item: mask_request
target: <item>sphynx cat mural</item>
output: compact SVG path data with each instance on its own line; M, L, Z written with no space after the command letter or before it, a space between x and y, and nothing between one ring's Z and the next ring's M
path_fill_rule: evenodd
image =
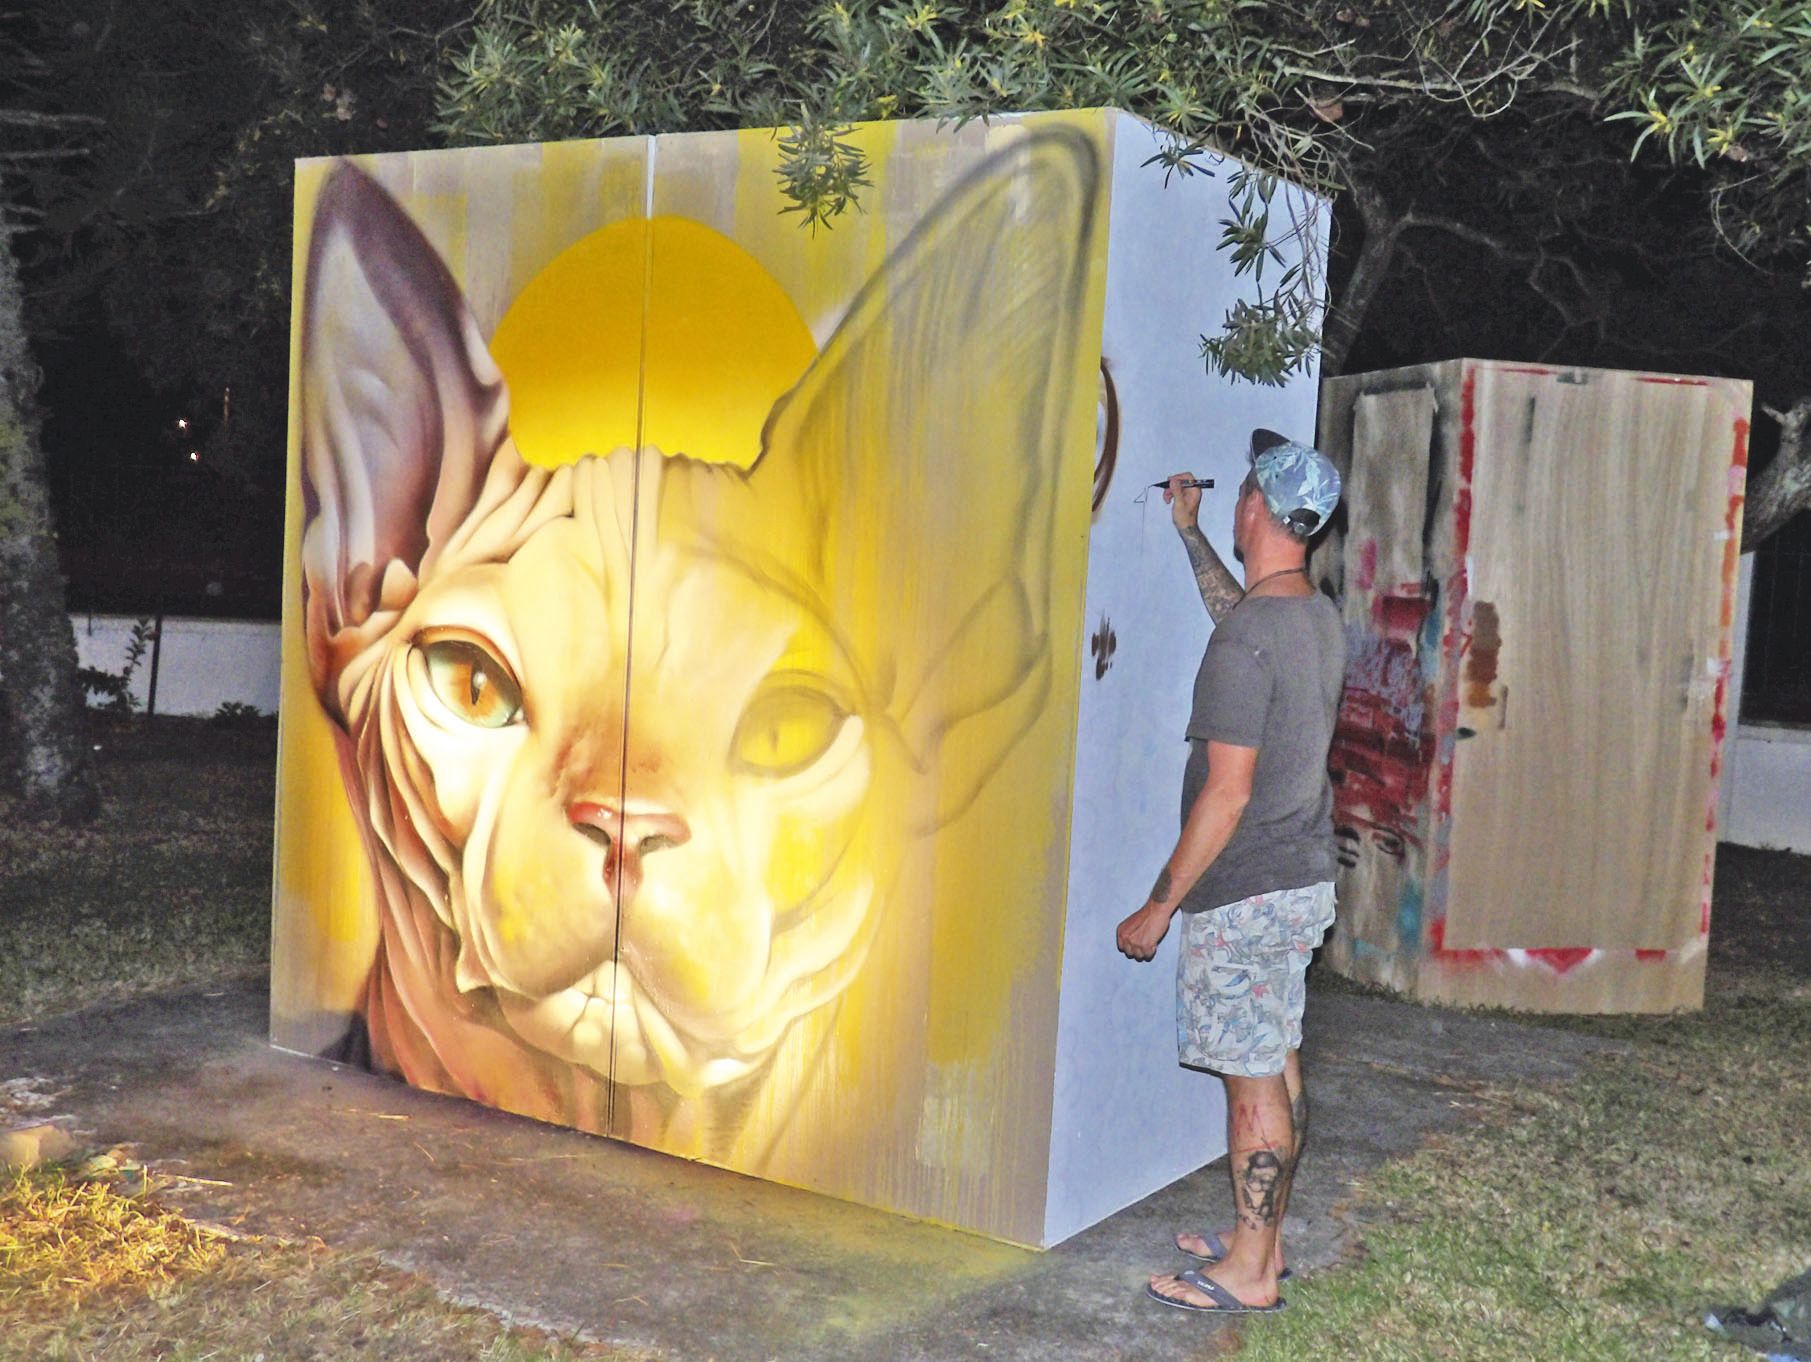
M1058 464L1092 445L1068 417L1099 167L1088 138L1059 128L1029 132L989 155L931 208L856 297L804 377L772 407L758 460L747 470L645 447L581 451L557 469L528 464L512 442L506 385L448 268L396 199L350 162L334 167L314 208L302 306L303 620L313 686L334 726L342 774L374 878L382 934L354 1028L372 1066L415 1085L761 1172L802 1098L835 1081L834 1030L851 997L901 1035L923 1025L927 862L940 831L967 810L1040 715L1051 679L1051 576ZM881 942L884 978L863 977Z

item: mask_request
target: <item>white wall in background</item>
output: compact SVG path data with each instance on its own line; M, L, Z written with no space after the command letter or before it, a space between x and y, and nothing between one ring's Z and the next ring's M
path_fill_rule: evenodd
M275 713L279 691L279 625L274 622L165 617L158 654L155 713L209 716L227 702L253 706L263 713ZM136 619L129 616L72 614L79 664L117 673L123 668ZM149 647L131 677L131 689L143 710L149 706L152 667Z
M1742 845L1811 853L1811 730L1768 724L1746 724L1739 717L1754 562L1752 552L1741 559L1728 698L1728 738L1725 743L1722 770L1720 839Z

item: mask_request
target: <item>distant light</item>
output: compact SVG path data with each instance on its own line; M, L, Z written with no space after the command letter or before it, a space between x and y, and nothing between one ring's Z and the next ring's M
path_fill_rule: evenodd
M188 456L190 462L198 463L201 457L198 451L191 451Z
M178 418L176 422L178 430L187 430L190 424L186 418Z

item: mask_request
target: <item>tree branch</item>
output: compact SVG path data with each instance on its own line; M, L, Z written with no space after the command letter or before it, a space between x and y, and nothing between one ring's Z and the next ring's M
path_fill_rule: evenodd
M9 151L0 151L0 162L11 162L57 160L63 160L84 157L90 154L89 148L67 148Z
M1439 231L1488 250L1502 261L1527 266L1526 282L1530 291L1551 307L1568 329L1590 326L1596 329L1601 340L1605 327L1604 311L1585 273L1576 260L1567 255L1553 253L1542 247L1531 250L1521 249L1500 237L1453 218L1411 211L1402 215L1396 222L1398 232L1417 229ZM1572 278L1580 302L1589 310L1583 311L1543 278L1543 271L1550 266L1561 269ZM1557 346L1561 338L1556 337L1552 345Z
M0 108L0 125L58 129L76 125L98 126L104 123L104 119L95 115L73 113L51 114L28 110L11 108Z
M1292 65L1277 68L1283 74L1313 80L1345 89L1373 89L1451 97L1456 101L1468 102L1481 89L1496 81L1509 80L1519 89L1566 95L1594 105L1601 99L1603 92L1577 81L1551 78L1536 81L1530 73L1545 59L1530 57L1525 64L1506 62L1494 70L1468 79L1370 76Z
M1364 236L1353 270L1340 299L1329 309L1321 336L1321 371L1324 377L1343 374L1345 361L1370 306L1389 271L1403 225L1378 187L1348 172L1347 181L1363 225Z
M1811 394L1800 398L1785 412L1765 405L1761 409L1780 425L1780 443L1775 457L1750 485L1747 496L1741 547L1743 553L1755 550L1799 512L1811 508L1811 448L1807 448L1806 430L1811 421Z
M1481 246L1506 259L1525 259L1527 254L1511 247L1501 238L1454 219L1411 211L1400 218L1397 225L1402 229L1415 228L1437 230Z

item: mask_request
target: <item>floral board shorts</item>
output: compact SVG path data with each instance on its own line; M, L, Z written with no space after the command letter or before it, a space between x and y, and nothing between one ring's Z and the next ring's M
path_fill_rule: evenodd
M1280 1075L1288 1052L1301 1045L1306 967L1334 919L1335 893L1332 881L1263 894L1211 910L1185 915L1178 959L1177 990L1177 1034L1180 1063L1242 1078Z

